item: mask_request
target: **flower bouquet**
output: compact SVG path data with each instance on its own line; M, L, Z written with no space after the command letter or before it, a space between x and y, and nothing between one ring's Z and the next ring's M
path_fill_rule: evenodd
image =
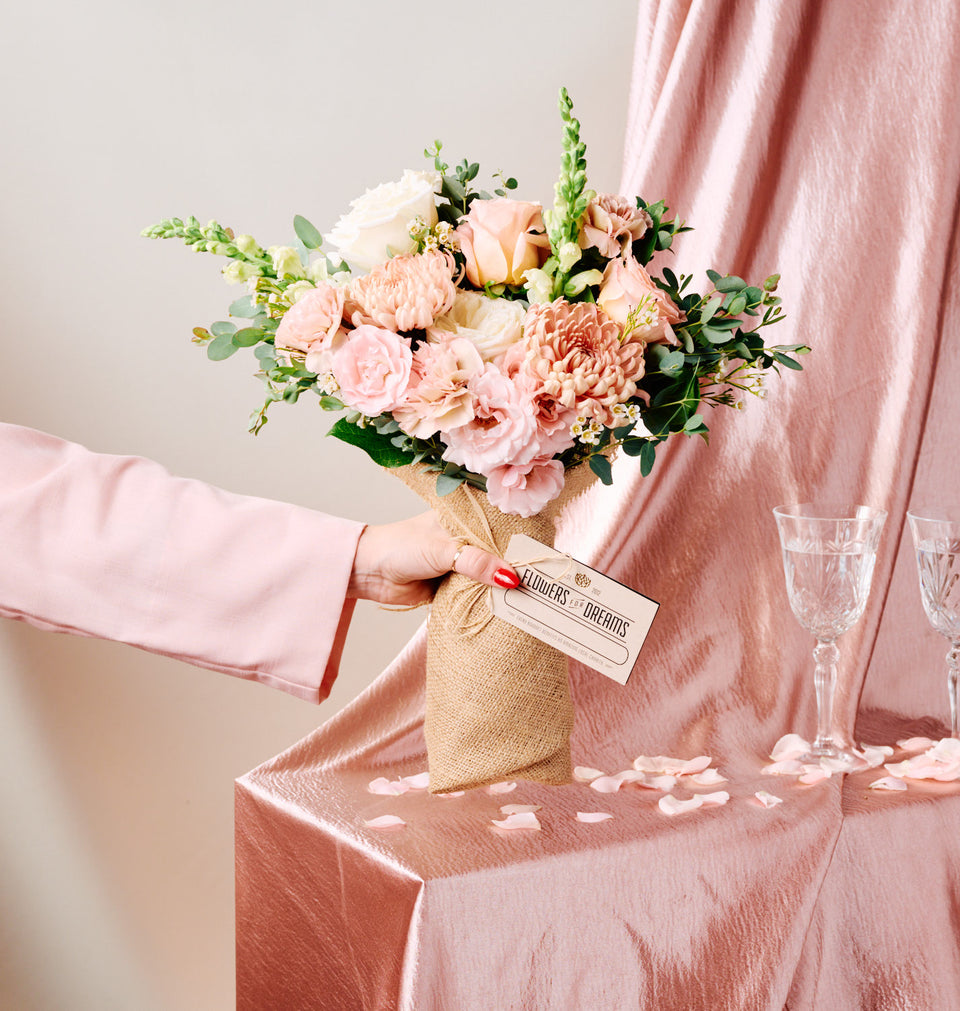
M270 405L314 395L322 409L341 413L328 434L360 448L423 496L453 536L503 556L512 533L525 533L552 547L555 519L565 504L595 480L610 484L614 451L638 457L642 474L650 473L658 446L674 433L708 437L701 404L740 406L743 392L763 396L763 371L799 367L805 345L767 347L760 331L782 318L776 274L758 286L709 270L711 288L703 295L687 290L691 279L665 268L653 277L645 267L687 227L669 216L666 205L588 190L584 146L567 92L561 89L562 166L552 210L507 196L518 184L498 173L493 194L474 188L480 166L465 160L452 168L443 161L440 141L424 152L434 166L365 192L325 237L304 217L294 217L295 243L268 248L215 222L169 218L143 232L151 238L180 238L195 249L225 256L224 277L249 289L228 311L245 326L224 320L193 332L213 361L252 347L266 388L265 402L250 418L253 433L265 425ZM425 728L433 792L443 792L519 777L555 784L570 781L572 712L564 655L491 615L484 588L452 572L437 589L429 626Z

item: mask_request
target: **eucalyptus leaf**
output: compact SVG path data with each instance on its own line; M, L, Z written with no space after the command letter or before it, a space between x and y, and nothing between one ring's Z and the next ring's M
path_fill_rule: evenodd
M461 475L456 476L444 473L438 475L436 483L436 493L438 497L444 497L452 493L464 483L465 478Z
M714 283L717 291L722 292L740 291L746 287L746 282L741 278L735 275L723 277L719 277Z
M590 467L594 474L596 474L604 485L610 485L613 483L612 470L609 459L605 456L597 454L590 457L589 462Z
M211 325L210 330L216 337L232 335L237 329L234 324L226 321L218 321Z
M298 214L293 218L293 225L296 235L307 249L317 249L321 247L322 243L322 236L318 229L306 218Z
M238 347L250 347L260 343L264 336L264 332L258 328L248 327L237 331L232 336L233 343Z
M773 352L773 358L780 364L788 368L795 370L802 371L803 367L800 363L779 352Z
M702 309L700 317L701 322L705 324L710 321L720 307L723 301L722 296L713 296Z
M725 343L729 338L729 334L709 326L704 326L701 330L702 336L711 343L716 344Z
M231 316L242 318L252 318L258 315L260 308L254 302L252 296L246 295L237 299L230 304L228 311Z
M336 398L328 395L324 395L319 398L319 404L322 409L329 411L338 411L343 410L344 404Z
M210 360L215 361L221 361L228 358L238 350L237 346L232 342L232 334L227 333L219 335L207 345L207 355Z
M656 447L656 442L647 439L644 443L640 453L640 465L641 475L645 477L648 476L652 469L655 461Z

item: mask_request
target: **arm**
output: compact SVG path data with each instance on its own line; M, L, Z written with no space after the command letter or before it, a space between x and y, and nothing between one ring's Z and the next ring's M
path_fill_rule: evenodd
M0 614L50 630L112 639L276 687L315 703L326 697L335 678L354 602L346 593L363 525L287 504L228 493L200 482L173 477L161 465L138 458L101 455L30 429L0 424Z

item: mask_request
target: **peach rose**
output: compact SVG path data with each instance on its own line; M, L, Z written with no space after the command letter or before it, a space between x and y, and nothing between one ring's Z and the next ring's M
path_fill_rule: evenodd
M496 468L487 476L487 491L490 502L503 512L527 518L541 511L543 507L559 495L564 485L564 467L560 461L542 457L523 465L508 465Z
M472 284L482 288L488 283L499 284L522 285L524 271L540 267L550 254L549 238L545 235L541 208L539 204L503 198L494 198L489 200L477 199L454 233L458 240L466 262L466 274Z
M403 405L394 410L394 417L404 432L419 439L428 439L440 432L447 432L471 421L474 416L474 397L468 387L469 380L483 372L484 365L479 353L472 342L464 338L453 338L442 342L421 344L413 354L413 377Z
M371 418L393 410L401 404L409 384L413 356L408 342L392 332L369 324L365 324L356 328L331 356L332 371L340 387L340 399L351 408Z
M604 272L597 303L607 317L624 326L630 313L646 299L646 310L640 313L629 339L652 343L663 342L673 344L679 343L671 327L685 318L667 294L656 286L642 266L631 256L611 260Z
M344 290L326 282L320 282L317 287L305 294L286 311L278 326L275 338L276 347L302 351L307 353L329 347L340 326L344 307Z

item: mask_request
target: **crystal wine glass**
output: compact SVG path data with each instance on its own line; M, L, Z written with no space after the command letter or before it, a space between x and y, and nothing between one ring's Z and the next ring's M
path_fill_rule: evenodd
M791 609L800 624L816 638L814 678L817 704L817 735L809 753L800 759L815 762L824 757L845 761L852 766L858 763L856 757L838 746L831 734L833 700L839 655L835 640L854 625L862 616L870 589L879 538L886 516L884 511L861 505L833 508L805 504L777 507L774 511L781 543L786 584Z
M946 657L948 674L948 691L951 720L951 737L958 738L958 662L960 655L960 559L960 522L949 519L935 511L924 509L922 515L908 510L908 518L915 547L922 603L927 616L934 629L949 640L951 645Z

